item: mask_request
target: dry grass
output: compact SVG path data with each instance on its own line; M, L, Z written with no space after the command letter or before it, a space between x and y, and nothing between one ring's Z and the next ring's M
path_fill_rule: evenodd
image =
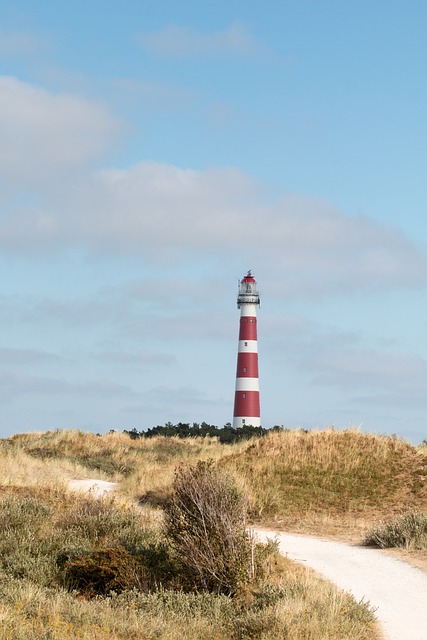
M140 439L132 442L132 446L138 451L139 462L132 473L121 482L122 489L126 494L146 504L161 504L164 496L169 493L177 466L181 464L193 464L199 461L205 461L212 460L217 463L224 455L244 450L246 443L230 445L220 444L217 438L195 438L181 439L177 437L170 438L159 436L148 439Z
M64 489L71 478L82 476L86 477L88 473L88 469L79 464L75 461L64 459L57 459L41 458L35 457L20 447L12 446L6 441L0 441L0 486L31 487L60 487Z
M419 452L427 456L427 439L425 440L424 440L422 444L418 445L416 448Z
M108 478L112 480L118 480L131 471L136 461L136 457L131 448L126 446L130 439L125 435L113 433L102 436L75 430L67 431L56 430L39 433L18 434L6 441L10 447L16 450L23 450L34 458L44 461L55 461L57 466L70 465L82 471L85 476L90 472L91 477Z
M339 431L328 430L307 432L299 430L272 433L264 437L231 445L220 444L216 438L191 438L185 439L161 437L132 440L128 435L115 432L100 436L79 431L56 431L18 435L1 442L0 456L5 462L2 484L26 484L44 482L63 482L72 477L96 477L120 482L120 489L125 496L147 506L161 506L170 491L177 465L211 460L232 470L244 490L249 494L253 521L296 531L360 540L374 523L410 509L426 510L427 506L427 455L425 446L414 447L395 437L364 434L356 430Z
M170 438L161 436L151 438L133 440L126 434L113 432L100 436L79 431L57 431L41 433L18 434L5 441L11 451L21 451L38 460L54 462L57 468L73 468L75 472L74 477L85 477L102 478L121 482L121 489L127 496L138 500L147 497L149 502L151 498L169 489L172 483L176 466L181 463L192 463L202 460L218 460L232 451L238 452L244 448L245 444L233 445L224 445L219 443L217 438L195 438L181 439L177 437Z
M201 640L207 638L211 640L281 640L288 638L294 640L374 640L376 636L372 613L367 606L358 604L347 594L322 581L305 569L288 565L282 566L272 586L260 592L244 595L238 600L229 597L203 593L161 592L146 594L130 592L114 597L91 600L79 599L64 590L43 588L30 582L5 579L0 588L0 640L9 640L141 640Z

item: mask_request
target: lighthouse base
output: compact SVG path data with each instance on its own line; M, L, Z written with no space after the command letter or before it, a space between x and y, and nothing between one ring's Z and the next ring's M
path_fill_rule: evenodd
M261 427L261 422L260 417L234 417L233 420L233 428L242 428L245 426Z

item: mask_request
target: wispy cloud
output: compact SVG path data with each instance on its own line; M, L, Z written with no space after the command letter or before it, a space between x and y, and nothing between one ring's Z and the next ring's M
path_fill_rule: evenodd
M169 354L149 351L137 351L131 352L123 350L117 350L113 351L101 351L95 354L95 359L105 362L121 365L132 365L153 366L151 365L169 366L177 363L177 361L175 356Z
M26 55L33 54L48 47L50 45L48 38L21 31L6 31L2 30L0 33L0 56L9 55Z
M417 395L427 393L427 360L418 354L402 349L400 344L395 341L386 345L382 340L367 336L363 331L347 332L315 322L305 323L301 320L299 331L293 333L273 331L275 338L270 342L267 335L267 348L274 359L275 351L283 359L289 362L315 386L340 389L345 395L366 394L366 397L392 395Z
M12 371L0 372L0 394L3 398L33 394L38 396L41 394L51 396L59 394L65 396L69 395L87 397L110 397L114 395L133 397L134 393L130 387L111 380L103 379L95 379L78 382L71 381L61 378L38 375L33 375L25 372L19 373Z
M234 54L240 56L248 55L257 48L257 42L255 38L243 24L235 23L223 30L210 33L203 33L190 27L175 25L170 25L156 32L138 34L137 38L148 50L157 55L172 56L182 56Z
M178 420L182 421L195 419L199 410L202 417L207 407L213 407L219 405L224 405L224 400L210 395L191 386L170 387L166 386L158 386L152 388L141 394L135 404L130 404L122 407L121 412L125 414L135 414L139 416L150 414L159 415L166 411L170 420ZM205 418L200 417L201 421Z
M64 328L70 327L95 326L100 327L118 318L121 314L127 312L123 309L124 299L120 300L121 308L116 294L109 298L101 291L91 297L70 297L66 299L58 299L54 296L43 295L39 296L34 294L28 295L4 296L0 295L0 326L10 326L10 323L35 326L45 325L46 326L59 325Z
M56 94L45 89L19 80L13 77L0 76L0 171L3 178L12 183L19 182L20 186L37 184L41 180L52 180L52 176L84 166L103 154L117 139L121 126L118 120L109 113L107 109L100 104L64 93ZM41 211L37 215L39 226L48 225L47 217ZM24 207L20 215L23 222L29 213Z
M356 290L373 291L383 288L426 285L427 251L411 241L398 229L388 225L377 224L362 216L349 216L325 202L287 193L273 201L263 193L262 186L237 169L188 170L175 166L142 162L127 169L101 171L80 179L58 180L46 192L44 205L34 209L7 209L0 222L0 248L12 252L81 247L94 254L123 255L136 254L148 264L175 264L192 258L229 256L238 264L243 264L248 254L257 256L264 269L285 273L287 278L271 281L277 295L317 297L329 293Z
M57 362L61 359L58 355L45 351L35 349L23 348L18 348L0 347L0 366L18 365L41 364L52 362Z
M427 361L415 354L371 348L354 348L352 349L341 349L328 352L321 350L310 359L313 372L317 371L315 378L316 383L344 387L348 389L373 388L377 390L383 389L397 392L408 391L414 393L427 391Z

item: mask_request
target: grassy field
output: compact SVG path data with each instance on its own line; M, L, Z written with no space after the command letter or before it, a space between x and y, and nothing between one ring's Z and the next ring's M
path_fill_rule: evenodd
M427 453L425 447L416 448L394 437L364 435L355 430L285 431L229 446L210 438L181 439L158 437L134 440L125 434L111 433L101 436L75 431L56 431L19 435L0 441L0 525L3 533L0 545L0 640L49 640L79 638L86 640L205 638L220 640L279 640L373 640L376 636L371 610L309 572L276 555L271 557L262 580L233 596L186 589L174 568L162 523L162 505L170 492L176 468L202 460L232 474L240 488L247 494L251 521L294 530L361 540L371 528L395 519L407 511L424 514L427 510ZM120 491L116 499L100 500L66 492L67 483L74 478L98 478L120 482ZM85 588L70 579L92 572ZM109 595L96 589L99 582L112 588Z
M368 528L377 522L392 518L407 510L427 510L427 449L425 445L414 447L397 437L365 434L353 429L342 431L327 429L320 431L288 430L231 445L219 443L216 438L190 438L186 439L157 437L133 440L124 434L114 432L102 436L76 431L56 431L18 435L0 442L0 455L6 456L3 466L19 469L19 477L5 483L31 483L34 474L34 483L67 482L70 478L89 477L118 481L124 495L144 505L158 507L169 493L176 466L201 460L210 460L233 473L249 497L252 522L278 526L290 530L357 539L362 539Z

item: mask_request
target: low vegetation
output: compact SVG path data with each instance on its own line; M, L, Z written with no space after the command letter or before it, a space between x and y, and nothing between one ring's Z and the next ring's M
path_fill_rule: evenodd
M409 550L427 550L427 511L408 511L391 520L380 522L373 527L366 535L364 542L367 546L375 546L381 548L403 548Z
M247 531L248 508L253 510L258 496L245 497L248 479L229 463L233 458L239 462L256 440L221 445L217 438L166 438L132 439L129 435L113 433L100 436L78 432L55 432L17 436L0 442L0 476L0 640L63 640L78 638L94 640L187 639L238 640L291 638L297 640L372 640L375 636L371 608L319 579L309 571L277 555L273 542L268 547L257 545ZM100 499L64 491L69 479L77 476L121 480L122 491L116 498ZM270 434L255 442L268 441Z
M5 640L142 640L198 640L207 638L211 640L281 640L288 638L294 640L367 640L375 637L372 628L372 614L366 606L356 604L350 596L318 581L309 574L303 575L300 569L288 568L286 581L255 596L250 605L227 596L205 592L187 593L180 591L158 591L150 593L127 591L120 594L88 600L62 589L41 588L28 580L3 579L0 584L0 639Z

